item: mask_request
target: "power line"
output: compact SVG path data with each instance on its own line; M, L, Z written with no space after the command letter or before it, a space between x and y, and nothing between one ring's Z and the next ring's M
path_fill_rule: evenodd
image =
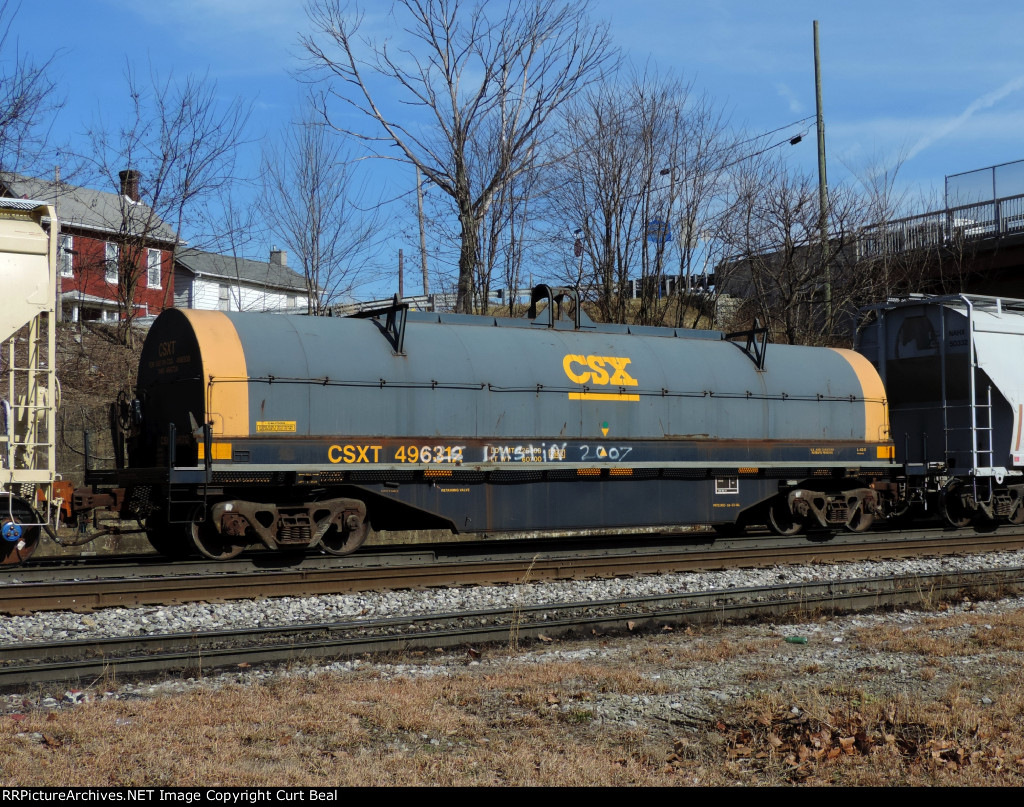
M732 145L738 146L761 139L777 132L809 121L815 119L816 115L811 115L804 118L782 126L746 140Z
M746 144L758 141L772 134L815 119L815 114L784 125L745 140L729 145L730 150ZM724 166L719 170L724 170L744 160L753 158L787 142L792 145L798 144L809 131L805 128L803 132L795 136L771 145L757 152L752 153ZM664 176L670 173L673 169L682 167L682 164L676 164L663 169L659 173Z
M798 145L808 133L809 129L804 129L802 132L792 137L786 138L757 151L739 158L718 168L717 171L724 171L740 163L758 156L785 144ZM632 198L672 188L674 183L667 185L649 188L630 195L624 198ZM788 127L784 126L744 142L751 142L762 138L769 134L779 131ZM660 170L659 174L666 177L674 168L681 167L678 165ZM814 116L809 117L797 122L798 123L808 120Z

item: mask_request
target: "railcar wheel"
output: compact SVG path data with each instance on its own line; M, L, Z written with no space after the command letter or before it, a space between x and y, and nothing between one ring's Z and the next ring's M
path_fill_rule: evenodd
M858 506L845 526L846 530L857 533L866 531L872 526L874 519L874 515L865 511L862 504Z
M29 559L38 545L41 532L39 526L23 526L27 524L38 523L40 520L33 509L22 499L12 498L9 510L5 498L0 498L0 566L17 565Z
M215 560L229 560L240 554L246 547L247 543L237 543L231 537L222 535L217 531L209 517L201 521L197 520L201 514L197 512L192 522L188 525L193 545L202 556Z
M781 536L790 536L799 533L803 527L803 520L790 511L785 498L778 498L771 503L768 510L768 519L771 530Z
M165 511L161 509L151 513L146 517L145 524L146 536L150 544L156 552L165 557L174 560L184 559L194 554L189 534L189 524L177 524L169 523Z
M969 525L974 514L965 504L963 498L963 482L957 478L948 482L940 493L939 502L939 508L943 521L951 528L960 529Z
M353 553L365 542L371 531L370 523L364 519L356 527L340 531L335 525L331 527L321 540L320 545L326 553L336 556L344 556Z

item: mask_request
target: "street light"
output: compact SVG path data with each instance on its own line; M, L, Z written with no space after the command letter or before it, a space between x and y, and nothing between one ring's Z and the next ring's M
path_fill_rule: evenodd
M583 265L584 245L582 240L583 230L578 228L574 232L575 239L573 248L575 257L579 258L579 267L578 274L575 286L577 294L577 300L579 293L579 286L582 281Z

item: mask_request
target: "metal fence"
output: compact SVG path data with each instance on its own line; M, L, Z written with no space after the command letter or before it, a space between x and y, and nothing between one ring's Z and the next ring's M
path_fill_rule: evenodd
M877 224L864 228L858 241L858 257L864 258L879 257L912 251L954 247L958 244L989 238L1000 238L1024 233L1024 194L991 201L959 206L939 211Z

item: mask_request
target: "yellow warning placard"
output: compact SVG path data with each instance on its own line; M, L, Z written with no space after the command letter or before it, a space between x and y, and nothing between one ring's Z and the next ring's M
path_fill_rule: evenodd
M294 433L296 430L296 421L256 421L256 430L258 433L273 432L290 432Z

